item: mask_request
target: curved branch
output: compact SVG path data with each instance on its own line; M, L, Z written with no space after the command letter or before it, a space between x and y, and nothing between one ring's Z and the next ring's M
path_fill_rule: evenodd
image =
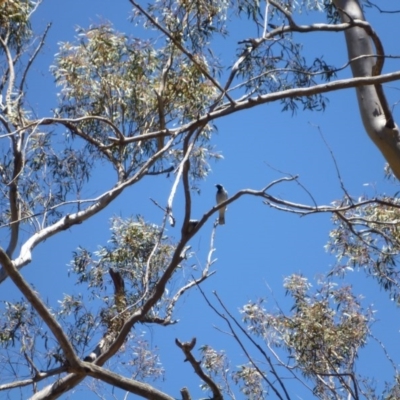
M225 103L221 105L212 112L205 114L194 120L185 124L178 128L153 132L142 136L148 138L156 138L159 134L170 135L177 135L213 121L225 116L227 116L243 110L250 109L260 105L278 101L287 98L306 97L329 92L346 89L361 87L368 85L374 85L378 83L385 83L395 81L400 79L400 71L390 73L376 76L343 79L332 82L319 84L311 87L303 88L294 88L249 98L242 101L237 101L233 106L229 103ZM124 143L138 141L138 137L132 138L125 138Z
M137 381L133 379L129 379L105 369L97 365L86 363L85 368L85 372L90 376L117 387L142 397L146 399L159 400L175 400L174 398L160 391L148 384Z

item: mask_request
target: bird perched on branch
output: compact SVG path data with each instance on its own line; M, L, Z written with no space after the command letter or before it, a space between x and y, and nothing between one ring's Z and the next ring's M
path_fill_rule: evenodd
M228 194L227 192L222 185L218 184L214 186L218 187L217 188L216 200L217 204L219 204L228 199ZM219 217L218 222L221 226L225 224L225 215L226 207L223 207L219 209Z

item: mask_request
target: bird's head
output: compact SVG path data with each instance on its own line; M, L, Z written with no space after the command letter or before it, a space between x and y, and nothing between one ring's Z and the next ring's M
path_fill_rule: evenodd
M219 184L217 184L215 185L218 190L219 191L223 189L223 186Z

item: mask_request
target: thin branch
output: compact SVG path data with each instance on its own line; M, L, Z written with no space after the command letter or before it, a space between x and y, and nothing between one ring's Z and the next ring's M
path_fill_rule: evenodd
M370 7L375 7L380 13L384 13L393 14L400 13L400 10L384 10L382 9L374 3L369 0L364 0L366 1L366 5Z
M159 130L161 131L166 129L165 113L164 100L164 94L165 88L167 81L167 76L171 68L173 60L174 48L172 47L168 60L162 71L161 76L159 87L155 92L157 98L157 102L159 118ZM158 147L159 151L164 145L164 138L162 134L157 137Z
M268 25L269 7L269 1L266 1L265 8L264 18L263 35L261 36L265 37L267 32Z
M318 130L320 136L329 152L335 168L338 180L339 180L341 188L349 202L352 202L352 199L347 190L345 187L339 168L336 158L330 146L324 136L319 126L317 126L317 130Z
M214 245L216 229L216 225L214 225L212 230L210 244L210 249L207 258L207 262L205 267L202 272L201 277L196 279L197 278L192 277L192 281L191 281L177 291L177 292L171 300L166 310L167 319L168 321L171 317L174 307L176 303L183 294L188 290L194 286L197 286L209 277L213 275L216 271L209 272L210 267L212 266L214 262L212 259L212 254L215 252Z
M167 203L167 210L170 215L173 216L172 206L174 198L176 194L177 188L182 176L184 173L187 175L189 171L190 167L189 161L193 149L197 139L201 132L200 128L194 135L191 144L189 142L192 136L190 132L184 139L183 152L184 155L182 160L179 165L177 173L173 184L170 193ZM185 215L185 220L188 220L190 216ZM189 205L186 201L186 207L190 206L190 198L189 200Z
M12 101L11 99L12 93L14 89L15 77L14 63L9 49L6 42L5 42L1 36L0 37L0 44L4 51L6 56L8 67L8 84L6 92L5 102L7 109L7 113L12 115L13 113Z
M193 278L193 280L189 282L184 286L179 289L170 301L167 307L166 312L166 319L165 319L167 323L171 320L172 313L174 309L175 305L179 299L186 291L195 286L197 286L205 280L214 274L215 274L215 271L211 271L213 272L207 273L203 272L200 278Z
M20 93L23 93L24 87L25 82L29 71L31 66L32 66L34 61L42 48L45 42L47 35L52 24L50 22L46 27L38 45L34 51L33 55L32 55L28 61L23 73L19 88ZM18 105L18 109L20 108L22 100L22 96L19 97Z
M349 392L349 393L355 400L359 400L358 389L357 381L353 373L322 373L316 372L315 371L316 375L325 376L330 376L339 378L339 379ZM354 389L354 393L351 389L343 380L344 375L350 377L353 383ZM329 388L329 385L326 386Z
M185 212L183 221L182 226L181 234L184 235L190 233L194 234L193 230L188 229L190 223L192 203L191 197L191 193L189 180L190 164L190 157L187 157L182 163L182 178L184 194L185 204ZM188 153L187 152L188 142L189 141L185 140L184 145L184 154ZM196 136L198 138L200 131Z

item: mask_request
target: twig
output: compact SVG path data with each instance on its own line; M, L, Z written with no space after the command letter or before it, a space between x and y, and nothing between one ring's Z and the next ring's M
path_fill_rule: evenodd
M339 168L336 158L330 146L324 136L321 130L320 126L316 126L320 136L329 152L335 168L338 180L339 180L341 188L349 202L352 203L352 199L347 190L345 187Z

